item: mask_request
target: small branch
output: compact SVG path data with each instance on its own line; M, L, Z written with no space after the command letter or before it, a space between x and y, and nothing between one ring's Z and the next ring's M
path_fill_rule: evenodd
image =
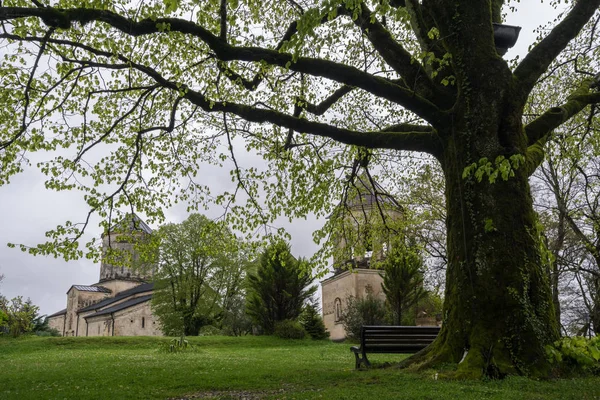
M26 85L24 93L25 102L23 108L23 113L20 131L9 140L4 142L0 142L0 150L8 148L13 143L21 137L26 131L28 127L27 121L28 109L30 102L30 97L29 95L34 77L36 71L40 60L46 48L48 41L55 30L54 28L50 28L41 40L41 45L35 60Z
M296 106L302 110L305 110L309 112L314 115L322 115L332 106L345 95L353 90L353 87L345 85L335 91L328 97L318 104L314 104L310 103L305 100L300 98L296 98ZM299 106L298 103L303 103Z

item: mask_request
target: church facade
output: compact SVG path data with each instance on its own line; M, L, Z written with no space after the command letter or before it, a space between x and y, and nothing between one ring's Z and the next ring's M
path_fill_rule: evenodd
M66 308L49 316L49 325L65 336L161 336L162 333L158 319L152 314L151 303L153 292L153 267L131 269L105 257L110 248L130 255L133 262L140 261L130 238L134 237L142 240L153 233L150 227L135 214L129 214L102 236L103 248L103 259L101 263L99 281L91 285L72 285L67 292L67 301Z

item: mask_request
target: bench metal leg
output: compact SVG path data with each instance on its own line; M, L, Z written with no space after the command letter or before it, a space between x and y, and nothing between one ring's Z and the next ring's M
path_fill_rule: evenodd
M355 369L360 369L361 364L363 364L367 367L371 367L371 364L368 359L366 355L366 353L362 353L360 356L358 352L354 352L355 358Z

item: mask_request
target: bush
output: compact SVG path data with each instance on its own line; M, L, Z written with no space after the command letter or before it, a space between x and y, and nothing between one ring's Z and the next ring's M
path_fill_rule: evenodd
M600 335L589 339L580 336L575 337L565 337L553 343L553 345L546 346L547 355L550 361L558 367L559 372L570 374L571 373L591 373L595 375L600 375Z
M36 336L45 337L58 337L62 336L58 330L53 328L49 328L46 330L42 330L34 331L34 333Z
M280 338L287 339L302 339L305 337L307 332L305 330L299 322L290 320L284 320L278 322L275 324L274 335Z
M313 340L321 340L329 338L329 332L326 331L323 321L316 308L314 305L306 305L303 310L299 318L300 323Z
M351 296L347 299L347 305L342 317L342 322L349 339L360 340L361 327L364 325L382 325L386 324L386 308L384 302L374 297L371 292L368 292L366 298L359 299Z
M201 327L199 331L198 336L218 336L223 335L223 331L216 327L211 325L206 325Z

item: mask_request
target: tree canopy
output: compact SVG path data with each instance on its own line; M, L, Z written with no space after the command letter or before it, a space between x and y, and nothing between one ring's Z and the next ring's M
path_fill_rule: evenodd
M566 1L567 9L540 37L524 58L508 63L498 53L493 31L508 9L518 7L508 0L430 0L252 1L214 0L201 3L172 0L154 3L121 1L53 2L5 1L0 9L4 55L0 70L0 156L0 185L25 168L28 153L48 150L54 157L38 165L48 176L46 187L57 190L80 190L92 213L106 218L115 207L140 209L150 217L162 218L164 208L184 200L193 209L211 202L223 206L231 224L248 232L273 225L278 217L330 216L337 197L345 201L359 171L389 170L390 182L403 177L397 162L409 151L428 154L439 162L445 181L447 248L448 264L443 328L434 345L410 360L426 367L457 362L457 377L503 376L507 374L548 375L550 368L543 347L559 337L528 180L543 159L543 147L557 127L600 101L597 26L600 0ZM48 233L49 243L28 249L34 253L79 257L85 252L75 245L90 217L81 225L69 221ZM231 168L235 189L214 195L202 182L202 162ZM266 162L248 166L239 162L244 151L259 154ZM553 82L557 96L545 96L541 84L556 75L569 78ZM316 239L336 236L334 217Z
M249 261L245 258L241 244L229 230L199 214L193 214L181 224L168 224L163 226L155 233L160 241L158 255L157 270L153 278L155 282L155 293L153 297L153 309L159 318L164 332L173 335L197 335L203 325L218 325L231 310L241 293L246 271Z

